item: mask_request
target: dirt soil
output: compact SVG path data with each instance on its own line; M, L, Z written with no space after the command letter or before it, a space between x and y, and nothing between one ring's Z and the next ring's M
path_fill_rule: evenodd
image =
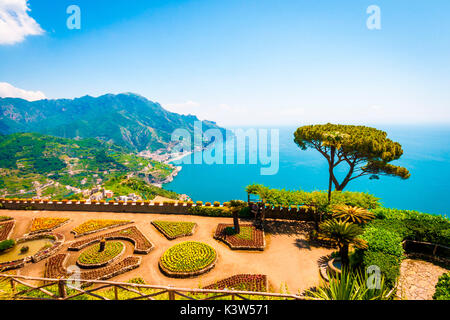
M19 238L29 231L32 219L36 217L67 217L72 221L53 231L64 234L67 243L57 253L70 253L67 268L70 263L74 263L80 252L67 251L68 243L74 241L74 236L70 232L73 228L90 219L117 219L132 220L137 227L156 247L147 255L140 255L143 259L140 267L110 280L125 281L135 277L142 277L148 284L159 285L169 285L181 288L195 288L202 287L231 276L244 273L251 274L263 274L267 275L272 290L276 292L286 292L284 288L290 293L297 293L319 284L320 280L318 262L320 258L331 253L332 249L315 246L305 240L306 230L312 226L304 222L284 221L266 221L266 248L263 252L253 251L238 251L232 250L225 244L212 238L218 223L231 223L231 218L221 218L175 215L118 213L29 211L18 211L4 210L1 214L14 217L16 222L12 235L13 239ZM170 247L176 244L188 240L199 241L209 244L217 251L218 261L215 268L206 274L190 279L179 279L169 278L162 274L158 266L158 262L162 254ZM180 238L171 241L167 239L150 224L154 220L179 221L197 222L198 226L193 236ZM44 273L45 260L35 264L29 264L24 268L20 269L16 272L22 275L43 277ZM121 229L123 226L78 238L79 240ZM127 255L132 255L132 244L127 242L127 250L123 257Z

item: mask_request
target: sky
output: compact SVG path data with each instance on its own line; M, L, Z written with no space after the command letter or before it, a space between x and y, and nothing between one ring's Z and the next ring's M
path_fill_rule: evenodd
M225 1L207 0L146 1L134 0L0 0L0 96L15 96L30 100L80 97L86 95L97 96L108 93L135 92L174 112L197 115L202 119L212 120L223 126L292 125L330 122L368 124L450 124L450 1L446 0L369 0L336 1L332 0L229 0ZM73 14L66 11L71 4L80 8L80 29L69 29L66 22ZM375 16L367 9L375 4L379 10L378 29L368 28L367 21Z

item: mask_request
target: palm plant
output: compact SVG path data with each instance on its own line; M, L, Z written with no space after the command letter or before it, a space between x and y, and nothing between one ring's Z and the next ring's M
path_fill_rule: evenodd
M330 242L339 248L339 254L341 258L342 265L348 265L349 261L349 245L352 245L360 249L367 249L367 244L365 240L358 238L363 232L362 228L355 224L341 220L331 219L321 223L319 232L318 237L321 240L329 241Z
M306 297L323 300L387 300L392 299L393 291L386 285L383 275L381 278L377 287L378 288L370 288L368 284L368 275L362 275L359 271L355 272L350 272L348 268L343 268L341 274L336 274L334 275L328 274L329 282L323 282L320 287L305 292Z
M359 224L363 224L368 222L375 218L374 214L366 209L354 206L342 205L338 205L333 208L333 218L340 219L347 222L347 221Z

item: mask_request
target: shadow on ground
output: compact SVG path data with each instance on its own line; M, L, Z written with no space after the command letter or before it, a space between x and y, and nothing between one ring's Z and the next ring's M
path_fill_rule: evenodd
M314 224L310 222L296 221L278 221L273 220L269 221L266 221L264 227L264 231L269 234L278 235L294 235L298 236L300 234L307 235L310 231L314 229Z

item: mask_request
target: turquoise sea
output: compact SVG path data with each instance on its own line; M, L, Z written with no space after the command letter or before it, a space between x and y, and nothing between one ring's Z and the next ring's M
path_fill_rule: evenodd
M450 127L436 126L377 126L387 132L389 138L402 144L404 152L403 157L395 163L409 169L412 176L407 180L381 176L379 180L370 180L367 176L352 181L346 189L350 191L362 191L371 193L380 198L383 205L387 207L413 210L450 216ZM326 160L316 151L312 150L304 151L300 150L293 140L294 127L280 128L280 153L279 172L272 176L266 176L260 175L261 164L252 165L200 164L184 164L182 170L172 183L168 184L164 188L187 194L195 201L227 201L231 199L246 199L245 186L254 183L260 183L274 188L301 189L309 191L326 189L328 180Z

